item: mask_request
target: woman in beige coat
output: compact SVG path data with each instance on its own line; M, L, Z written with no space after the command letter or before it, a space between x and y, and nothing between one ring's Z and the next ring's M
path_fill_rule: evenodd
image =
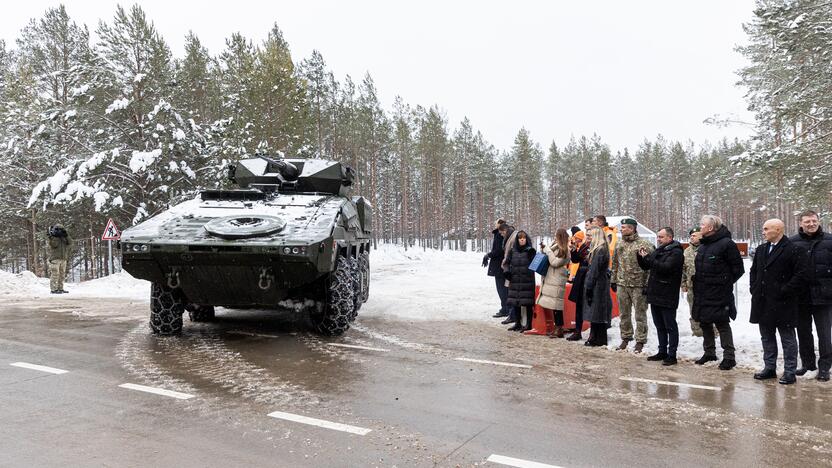
M542 252L547 255L549 262L549 268L543 280L537 302L540 307L554 311L555 331L550 335L554 338L562 338L564 321L563 316L565 287L568 279L568 266L570 259L568 243L569 235L565 229L559 228L556 232L554 242L548 246L541 244Z

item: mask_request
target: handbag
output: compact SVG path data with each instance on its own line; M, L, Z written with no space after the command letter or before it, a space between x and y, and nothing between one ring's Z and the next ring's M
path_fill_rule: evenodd
M550 265L548 257L545 253L537 253L530 264L528 268L533 271L543 276L547 274Z

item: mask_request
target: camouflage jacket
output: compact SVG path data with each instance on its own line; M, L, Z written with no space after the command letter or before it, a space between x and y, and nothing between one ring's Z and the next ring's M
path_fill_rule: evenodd
M47 239L48 260L66 260L68 261L71 255L71 240L68 236L64 238L53 237L49 236Z
M695 273L695 260L698 249L698 246L690 245L684 250L684 263L682 281L682 287L685 288L690 292L693 286L693 277Z
M643 246L649 253L654 251L655 247L645 240L641 238L635 233L632 240L628 241L623 238L618 241L613 255L612 264L611 282L623 287L642 287L646 286L649 272L644 270L639 266L637 258L637 252Z

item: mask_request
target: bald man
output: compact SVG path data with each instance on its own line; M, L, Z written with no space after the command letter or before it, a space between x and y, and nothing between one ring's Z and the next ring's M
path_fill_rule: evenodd
M798 302L808 282L806 252L784 236L785 225L781 219L770 219L763 224L763 235L766 242L759 246L755 255L750 273L750 285L752 298L750 322L759 325L763 350L764 368L753 375L756 380L776 379L776 365L778 353L777 334L779 334L783 350L784 362L784 374L779 380L780 384L788 385L796 382L797 359L798 351L795 330L798 319Z

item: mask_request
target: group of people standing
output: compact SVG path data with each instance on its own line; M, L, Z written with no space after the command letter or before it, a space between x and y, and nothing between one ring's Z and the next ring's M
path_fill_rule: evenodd
M590 330L585 346L607 346L607 331L612 321L613 301L617 301L620 318L621 341L616 349L625 351L634 340L634 353L642 353L648 334L647 311L649 306L659 342L657 353L646 358L669 366L677 364L679 333L676 317L681 291L686 294L691 313L690 322L693 335L703 337L703 355L694 362L699 365L717 360L716 337L720 339L722 358L718 369L729 370L736 366L731 320L738 318L733 285L746 273L742 258L729 230L718 216L702 215L699 225L689 230L690 243L685 249L674 237L674 230L666 226L657 232L657 246L639 236L637 221L628 217L620 221L620 238L603 215L585 220L584 231L574 226L571 233L562 228L557 230L551 243L539 245L540 251L548 257L549 267L541 282L540 294L535 293L535 273L528 268L537 253L527 232L516 229L500 218L496 223L491 251L482 260L494 279L502 305L495 318L505 318L502 324L514 324L509 330L518 331L530 330L534 305L553 311L555 326L549 336L574 341L582 340L583 321L590 322ZM763 227L764 242L756 251L749 276L751 296L750 322L759 326L763 351L763 369L753 375L760 380L775 378L778 352L777 335L781 338L785 366L780 384L793 384L798 376L817 370L817 381L828 381L832 358L832 236L821 229L817 212L807 211L800 215L800 231L790 238L785 235L785 224L779 219L768 220ZM563 312L565 298L575 303L575 329L565 337ZM816 359L812 327L813 321L818 335L819 360ZM567 285L571 281L571 291L566 298ZM797 368L798 354L803 367Z

